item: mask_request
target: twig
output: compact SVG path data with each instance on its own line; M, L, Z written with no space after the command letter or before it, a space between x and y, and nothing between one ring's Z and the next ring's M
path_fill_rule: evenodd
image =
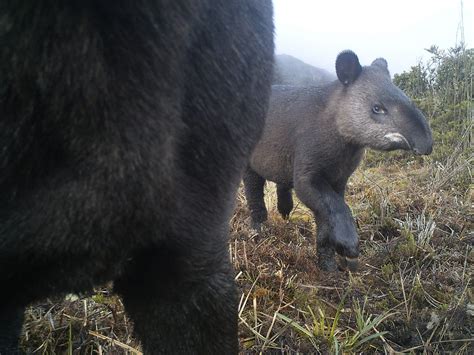
M100 339L109 341L112 345L117 346L121 348L131 352L134 354L139 355L143 355L143 353L130 346L119 341L106 336L91 330L89 330L89 335L91 335L96 337Z

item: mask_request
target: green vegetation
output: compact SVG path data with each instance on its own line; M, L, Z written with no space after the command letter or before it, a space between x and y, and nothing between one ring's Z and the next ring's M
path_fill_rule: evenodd
M436 47L429 48L433 59L412 67L410 71L395 76L394 80L421 108L430 122L435 138L434 153L427 157L417 157L405 152L384 153L368 152L364 163L349 181L347 199L355 217L361 239L361 267L357 273L324 273L316 268L315 227L310 211L295 199L295 208L288 221L283 221L276 211L276 195L274 185L267 186L266 202L269 209L269 220L261 234L255 234L249 227L249 215L243 194L239 193L236 212L231 222L231 238L229 249L241 295L239 307L240 344L243 352L330 353L338 354L367 353L446 353L465 354L474 353L474 294L472 284L474 255L472 166L473 160L472 131L474 50L460 47L444 51ZM132 326L125 315L120 299L106 291L111 287L98 290L92 298L45 301L27 310L23 345L25 350L40 353L139 353L139 344L131 336Z
M472 135L474 50L461 46L445 51L433 46L429 51L433 57L426 63L420 63L407 72L395 76L394 81L411 97L427 116L434 134L435 146L433 154L427 157L417 157L408 152L381 153L372 151L367 153L363 166L351 178L347 195L361 235L362 270L353 274L333 274L321 272L314 267L314 225L309 211L299 204L287 223L276 213L274 195L270 194L266 204L273 207L267 229L260 235L248 240L246 226L234 227L234 264L244 270L239 261L244 256L253 262L245 266L257 273L258 280L254 286L270 290L265 297L256 297L251 307L241 313L241 324L245 340L244 346L253 351L268 351L272 350L345 354L382 352L389 353L445 353L467 354L474 352L474 330L472 281L473 269L472 167L473 159ZM245 279L237 278L245 293L252 295ZM277 265L283 265L277 278L269 282ZM292 278L292 291L282 287L288 278ZM261 247L269 237L273 240L270 246ZM306 292L307 298L294 296L300 292ZM273 259L273 267L264 260Z
M402 89L417 105L426 114L431 126L436 146L432 155L429 159L434 162L438 161L442 163L454 155L461 153L464 158L472 157L472 151L473 135L472 131L473 121L473 108L472 104L473 94L474 48L468 49L462 45L448 50L442 50L435 46L427 50L432 56L426 63L420 62L409 71L394 75L394 83ZM369 152L367 164L375 164L395 160L414 160L414 158L409 158L407 153L397 152L390 154L389 158L374 152ZM419 160L424 158L415 158Z

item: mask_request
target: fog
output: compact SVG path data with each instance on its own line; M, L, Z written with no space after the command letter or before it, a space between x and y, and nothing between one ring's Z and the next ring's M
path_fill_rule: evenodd
M461 0L401 0L395 1L373 0L361 0L357 1L343 0L320 1L314 0L274 0L276 45L276 54L288 54L296 57L309 64L334 72L334 62L337 55L343 49L353 49L358 55L362 65L369 65L376 57L384 57L388 62L392 75L407 70L421 59L426 59L431 56L424 49L436 44L443 49L452 47L461 42ZM464 38L467 46L472 48L474 39L474 0L464 0Z

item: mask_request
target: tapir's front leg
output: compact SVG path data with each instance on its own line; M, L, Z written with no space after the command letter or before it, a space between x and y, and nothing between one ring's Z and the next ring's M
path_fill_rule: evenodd
M318 225L317 241L319 265L322 270L333 271L337 268L334 251L344 257L347 262L343 263L353 270L356 268L359 252L358 243L358 237L349 207L345 204L343 194L337 193L324 178L308 174L295 175L294 181L296 194L301 201L313 211Z

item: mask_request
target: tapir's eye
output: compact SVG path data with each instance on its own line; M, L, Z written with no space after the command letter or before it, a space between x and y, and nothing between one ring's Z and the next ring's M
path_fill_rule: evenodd
M385 114L386 112L385 108L381 105L374 105L372 109L373 113L378 114Z

